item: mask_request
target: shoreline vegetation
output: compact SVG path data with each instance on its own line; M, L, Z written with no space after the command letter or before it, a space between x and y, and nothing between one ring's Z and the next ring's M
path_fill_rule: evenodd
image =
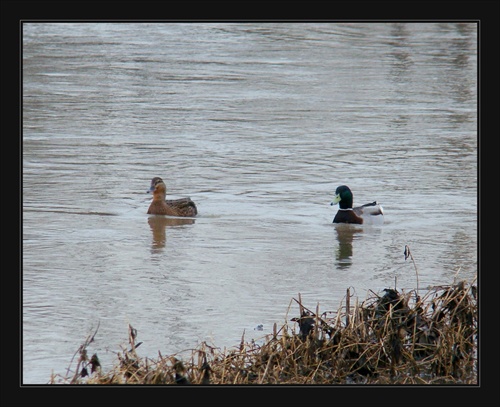
M394 289L385 289L380 293L369 291L367 299L360 303L347 291L345 301L336 312L320 312L319 303L313 312L302 303L300 294L292 300L298 305L299 316L289 319L280 329L275 323L273 333L265 337L263 344L245 341L244 334L239 345L232 349L222 351L203 342L184 359L176 355L163 356L159 351L157 358L140 357L136 351L142 342L137 342L137 331L129 324L129 345L117 353L117 363L108 371L103 371L97 353L89 357L88 347L93 342L98 330L88 337L75 353L65 376L53 374L49 384L84 384L107 385L121 384L152 385L333 385L361 384L382 385L441 385L445 384L478 385L477 351L478 329L477 287L474 282L461 281L452 285L431 287L420 297L418 288L405 293Z

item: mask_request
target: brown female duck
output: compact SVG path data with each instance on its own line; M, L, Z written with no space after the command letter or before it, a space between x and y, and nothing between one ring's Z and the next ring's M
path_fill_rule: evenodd
M147 213L155 215L163 215L185 217L192 217L197 215L197 208L194 202L189 198L184 198L172 200L166 200L166 186L163 180L159 176L152 179L150 188L147 192L153 192L153 200L151 203Z

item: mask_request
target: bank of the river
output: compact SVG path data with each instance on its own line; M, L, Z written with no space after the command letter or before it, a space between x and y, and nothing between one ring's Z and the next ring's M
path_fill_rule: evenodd
M230 350L220 350L203 342L187 357L159 354L156 359L140 357L140 343L137 331L129 325L129 347L118 352L116 366L104 372L99 363L99 356L91 351L92 343L98 339L98 330L90 335L77 351L66 375L52 375L51 384L194 384L198 385L287 384L477 384L477 345L478 323L477 299L475 282L469 283L463 281L453 285L429 288L424 295L419 295L419 289L401 293L396 289L385 289L379 294L372 292L368 298L360 303L347 292L346 299L337 312L322 312L319 308L309 309L299 297L293 301L298 307L298 317L292 318L280 328L275 325L273 334L266 337L262 345L242 339L240 346Z

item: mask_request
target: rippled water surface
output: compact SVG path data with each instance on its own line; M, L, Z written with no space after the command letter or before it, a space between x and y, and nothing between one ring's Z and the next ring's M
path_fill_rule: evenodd
M305 306L337 311L349 286L362 301L369 290L378 291L389 286L407 290L416 288L415 268L402 254L408 244L418 267L420 288L453 282L454 278L472 280L477 272L477 34L476 24L434 23L113 23L27 23L23 25L23 383L48 383L51 373L65 374L74 353L99 324L98 335L88 352L97 352L105 368L115 361L114 351L127 344L129 322L138 331L139 355L153 357L180 352L205 341L219 347L235 347L243 336L258 339L299 312L293 300L300 293ZM355 205L378 200L385 209L385 224L359 227L331 224L337 208L329 206L336 187L345 183L353 189ZM198 218L188 222L146 215L151 196L145 193L154 176L165 178L170 198L190 196L198 205ZM253 329L262 323L263 331Z

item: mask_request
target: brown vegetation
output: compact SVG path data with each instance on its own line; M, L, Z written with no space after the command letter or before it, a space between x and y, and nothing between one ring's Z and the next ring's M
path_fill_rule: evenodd
M345 304L336 312L319 312L319 305L314 312L303 305L300 296L295 300L299 307L299 317L293 318L278 329L275 324L273 334L266 337L262 345L242 340L238 348L222 351L203 343L185 360L172 355L164 356L160 353L156 359L138 357L136 349L140 344L136 342L137 331L129 325L129 348L119 352L117 364L108 372L103 372L96 353L89 359L86 349L94 339L95 333L82 344L75 355L79 355L76 367L71 375L69 368L65 378L54 374L51 383L92 384L182 384L208 385L316 384L477 384L477 349L478 319L476 289L474 285L462 282L451 286L433 287L421 298L416 290L406 293L387 288L380 294L370 292L368 298L360 304L350 305L349 289Z

